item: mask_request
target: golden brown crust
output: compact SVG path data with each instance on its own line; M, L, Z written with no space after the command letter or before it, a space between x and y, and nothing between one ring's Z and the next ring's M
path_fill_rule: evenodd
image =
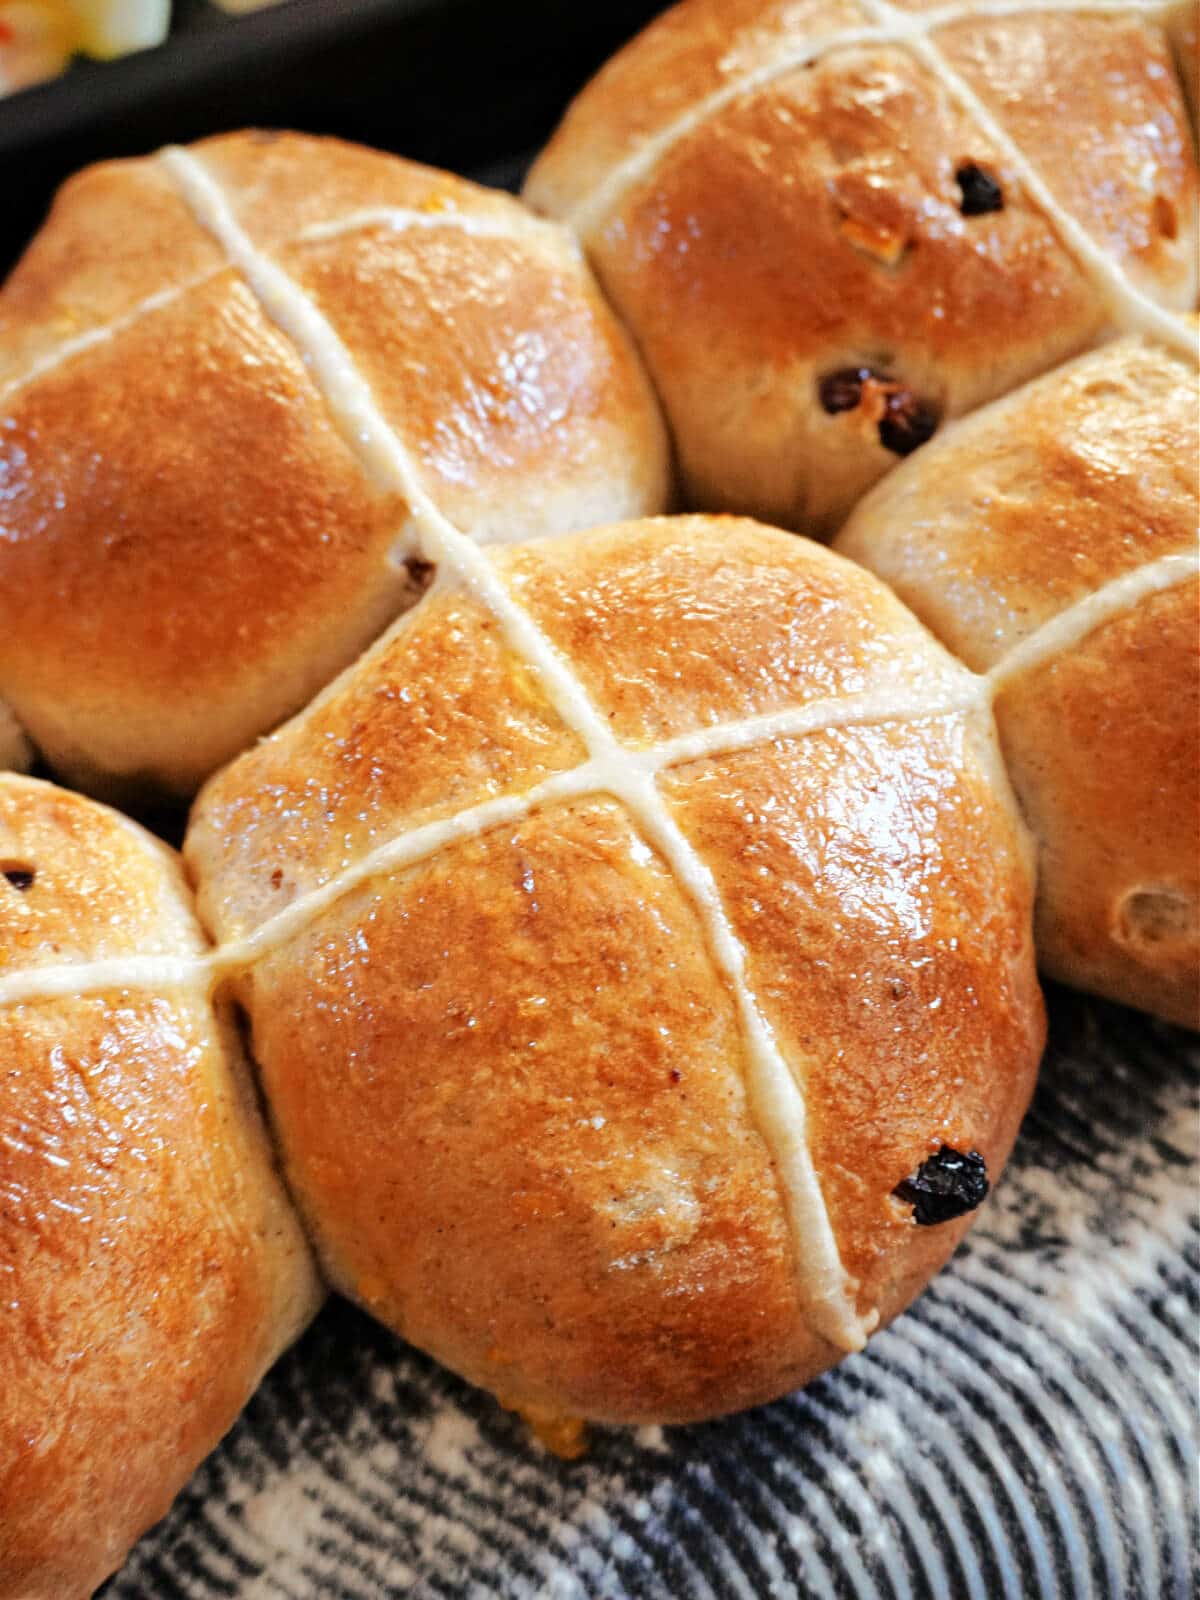
M505 193L396 155L338 139L288 131L251 129L202 139L189 148L205 162L223 190L238 221L257 245L275 248L316 225L382 208L417 211L431 218L452 216L489 220L520 235L529 231L529 215Z
M4 889L0 969L17 971L133 955L192 955L202 948L177 856L131 820L54 785L0 773L0 860L10 869L32 875L28 893Z
M82 785L116 795L148 786L184 791L307 700L412 601L415 586L400 557L410 508L372 482L305 362L172 188L159 161L113 164L72 182L0 299L0 330L13 357L0 377L5 502L0 553L0 689L54 767ZM634 355L565 233L534 222L515 201L396 159L309 137L230 135L196 147L262 250L297 277L339 333L414 460L426 489L478 539L536 536L663 505L667 455L656 407ZM333 237L299 238L307 228L348 221ZM416 215L412 226L378 217L388 207Z
M311 695L400 608L411 587L403 568L387 559L408 514L403 502L374 490L332 426L312 379L284 336L264 321L246 284L227 272L27 387L11 401L5 443L13 500L6 521L18 536L0 546L0 683L51 764L89 787L104 788L106 778L185 789Z
M1197 184L1195 154L1172 64L1170 45L1159 22L1142 17L1044 13L1032 30L1028 18L974 17L938 31L938 47L1025 153L1031 156L1058 204L1077 220L1140 289L1169 306L1190 311L1197 294Z
M576 766L585 753L579 740L564 729L535 676L515 661L492 617L473 598L439 584L306 711L241 757L234 786L218 774L198 798L186 844L191 862L220 859L222 872L198 877L199 914L226 940L243 936L385 840L401 816L409 827L423 825Z
M687 0L668 9L648 25L634 42L609 60L568 109L553 140L538 157L529 192L539 209L563 217L586 205L618 166L649 146L708 97L731 91L748 74L767 69L792 38L810 36L816 42L833 33L871 27L869 14L853 0Z
M837 1355L815 1328L772 1154L772 1134L748 1103L746 1049L734 1000L690 891L600 779L599 790L439 847L404 869L368 876L270 945L240 982L289 1177L335 1282L409 1337L511 1404L614 1420L685 1420L753 1403L810 1378ZM1029 877L1019 822L991 784L991 721L975 707L970 682L870 577L816 547L735 519L695 518L635 524L496 554L510 590L563 650L619 738L636 747L785 706L836 706L904 680L911 704L878 727L796 737L738 756L704 757L663 780L663 791L720 887L789 1068L810 1095L813 1149L847 1265L861 1281L860 1311L894 1315L950 1250L962 1229L920 1229L890 1192L942 1141L980 1149L996 1175L1030 1092L1043 1026L1031 954ZM569 749L530 739L527 681L483 614L438 589L320 705L211 781L199 800L186 852L214 930L224 938L262 927L275 907L264 888L273 873L312 889L366 849L471 800L457 778L502 760L507 791L523 792ZM459 659L485 662L432 700L421 612L431 641L452 614ZM953 689L963 708L922 720ZM514 716L518 734L506 751L494 732ZM364 794L365 819L351 822L351 792Z
M256 1050L293 1187L335 1284L419 1346L508 1402L609 1420L684 1421L755 1403L812 1376L837 1354L808 1334L797 1298L791 1248L769 1156L746 1111L737 1023L714 975L693 912L617 806L601 798L539 813L518 828L491 833L346 899L308 935L256 969L249 992Z
M53 360L64 342L96 334L132 315L147 300L221 269L222 255L215 241L196 227L168 175L154 161L128 160L102 163L75 174L60 188L46 222L5 282L0 301L0 394L24 378L38 363Z
M779 71L749 91L703 110L721 75L712 64L713 7L685 3L627 49L582 95L529 178L532 203L554 215L580 214L601 279L639 342L672 424L687 494L698 505L741 510L818 535L833 533L859 495L940 421L964 413L1083 349L1114 329L1111 300L1026 183L1021 167L907 45L843 43L822 54L821 40L846 28L841 10L811 8L781 27L781 7L763 4L725 25L728 55L776 62ZM937 44L991 113L1044 172L1052 194L1153 302L1188 309L1196 294L1196 166L1160 26L1139 19L1075 15L966 20L937 30ZM680 57L690 28L706 64L695 68L692 125L638 163L641 132L625 102L668 39ZM967 213L958 173L973 164L998 183L1003 209ZM860 370L875 376L852 395L823 392L825 380ZM606 193L603 174L621 171L616 150L633 160L627 182ZM888 422L888 397L908 418L899 430Z
M0 1342L0 1593L28 1600L69 1600L89 1594L118 1565L135 1539L162 1515L196 1464L227 1430L265 1369L313 1313L319 1294L305 1244L272 1165L235 1031L199 985L156 992L113 988L84 998L42 999L0 1009L0 1191L6 1224L0 1237L0 1280L5 1284L5 1337ZM0 775L0 856L14 877L0 876L0 976L57 964L147 952L192 957L204 949L172 854L122 818L46 784Z
M838 548L877 571L959 656L981 671L995 666L1037 631L1107 585L1195 549L1200 451L1193 376L1183 364L1140 340L1127 339L1084 358L966 420L924 455L894 474L861 505L838 540ZM1119 599L1117 616L1021 670L998 695L997 716L1012 781L1040 845L1038 951L1045 969L1060 978L1194 1026L1200 1019L1200 872L1196 836L1200 791L1196 698L1200 683L1194 586L1184 584L1155 597Z
M1090 634L1076 649L1004 687L996 705L1004 750L1025 814L1042 845L1040 868L1042 886L1036 928L1039 960L1052 976L1197 1029L1200 1025L1200 593L1194 581L1154 596Z
M587 539L507 552L504 571L520 602L568 659L593 700L605 707L615 737L634 746L649 745L719 722L903 685L912 695L945 696L961 688L961 673L884 587L863 584L861 572L812 545L796 555L776 531L734 517L677 517L590 531ZM792 632L764 637L763 611L770 618L790 617ZM680 638L680 617L686 617L686 635Z
M1041 1008L1031 961L1030 890L1019 827L1007 826L986 772L976 767L972 738L992 739L991 729L956 716L807 735L798 751L782 745L682 768L663 784L677 816L712 868L750 962L749 978L804 1084L810 1115L810 1143L845 1265L860 1285L859 1298L889 1320L947 1257L969 1224L919 1229L891 1191L941 1145L982 1154L992 1175L1003 1168L1031 1088L1031 1078L1013 1063L1037 1063Z

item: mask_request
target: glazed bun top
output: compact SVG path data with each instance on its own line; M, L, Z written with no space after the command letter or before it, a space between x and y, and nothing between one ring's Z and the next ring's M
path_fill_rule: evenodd
M307 710L213 778L197 800L185 850L204 917L236 966L287 1175L333 1283L451 1367L537 1416L680 1422L753 1404L805 1382L908 1302L961 1236L966 1217L925 1228L897 1189L947 1145L999 1172L1031 1089L1043 1035L1030 932L1031 864L978 685L870 574L809 542L738 519L690 517L629 524L445 562L423 600Z
M412 456L424 491L456 525L480 541L528 538L663 507L667 453L655 404L629 342L603 304L572 239L505 196L375 151L298 135L235 134L147 159L96 166L71 181L0 296L0 474L0 692L55 768L77 784L117 795L146 786L188 792L213 768L306 701L420 592L410 555L414 508L373 454L350 388L363 392ZM326 356L313 359L314 328L324 329Z
M878 0L688 0L663 16L605 67L574 104L529 178L526 195L538 209L578 225L610 296L639 341L675 433L687 495L696 506L744 510L815 535L832 533L864 490L941 425L1125 327L1143 328L1184 349L1189 336L1171 313L1193 306L1197 287L1195 152L1160 10L1050 4L1013 14L984 6L898 8Z
M175 854L118 814L41 781L0 773L0 1197L5 1218L0 1250L5 1319L0 1355L0 1593L26 1600L83 1600L119 1564L136 1538L163 1514L198 1462L226 1432L273 1359L301 1330L321 1299L310 1255L276 1173L235 1029L209 999L204 940Z

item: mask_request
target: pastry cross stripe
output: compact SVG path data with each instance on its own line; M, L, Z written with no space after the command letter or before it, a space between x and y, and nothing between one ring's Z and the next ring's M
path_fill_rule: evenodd
M933 40L937 31L955 23L1009 17L1067 14L1161 18L1169 7L1158 0L1043 0L1042 5L1025 0L998 0L969 7L950 6L922 13L905 12L883 0L857 0L874 23L872 27L847 29L787 46L775 58L728 81L630 153L585 200L568 212L567 220L585 237L602 226L636 184L649 175L676 145L737 100L796 70L853 47L898 44L922 61L952 99L1004 155L1021 177L1027 195L1080 269L1104 295L1119 329L1149 333L1184 356L1197 360L1197 337L1186 318L1166 310L1130 282L1120 264L1095 242L1075 217L1057 202L1035 165L962 77L955 72Z
M371 207L309 225L277 241L271 241L271 249L284 250L306 243L326 241L373 228L386 228L395 233L411 231L452 231L472 237L519 243L540 239L553 242L575 256L581 254L576 239L566 229L532 216L515 215L510 219L449 210L433 212L394 207ZM6 403L36 380L96 346L104 343L168 306L182 300L230 270L227 260L216 266L145 297L122 316L63 341L33 361L24 371L0 383L0 402Z
M1062 655L1103 624L1137 607L1142 601L1188 581L1200 573L1200 549L1194 549L1153 560L1120 575L1052 617L1010 649L985 676L993 695L1016 677L1030 673L1057 656Z
M199 957L127 956L0 974L0 1008L112 988L171 987L213 983L262 959L304 932L313 921L363 883L426 861L456 843L496 828L522 822L543 807L609 792L610 767L602 760L587 760L525 789L490 797L456 813L409 828L377 844L357 861L301 895L243 937L230 940ZM645 749L625 748L624 755L631 768L647 778L692 761L756 748L764 744L845 728L924 721L979 712L987 706L986 681L961 669L952 675L962 684L959 692L941 697L908 695L891 689L841 697L704 727Z
M1121 329L1149 333L1173 350L1196 361L1199 355L1197 336L1185 317L1166 311L1132 284L1117 261L1099 246L1067 208L1058 204L1036 166L960 74L952 68L933 38L933 31L913 28L905 43L932 72L952 97L1020 173L1026 191L1069 253L1104 294ZM903 15L887 0L859 0L882 26L895 26ZM970 11L961 20L970 20Z

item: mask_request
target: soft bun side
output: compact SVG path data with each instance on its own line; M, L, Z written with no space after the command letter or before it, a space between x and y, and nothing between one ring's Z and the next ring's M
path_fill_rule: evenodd
M1072 363L965 420L872 491L843 530L836 547L879 573L953 651L996 682L996 715L1012 781L1040 847L1037 947L1043 968L1058 978L1192 1026L1200 1024L1200 866L1196 830L1200 807L1200 641L1195 584L1200 442L1193 374L1186 363L1142 339L1125 339Z
M809 1379L909 1301L962 1236L967 1208L920 1226L905 1181L955 1150L998 1176L1031 1090L1043 1032L1031 950L1031 864L976 685L870 575L809 543L736 519L686 518L628 525L499 551L493 561L508 593L565 659L620 748L569 791L587 755L494 614L443 572L417 608L321 701L212 780L198 800L185 849L207 919L219 938L247 940L239 986L288 1176L332 1282L387 1323L505 1401L537 1416L681 1422L760 1402ZM798 1227L796 1137L817 1177L816 1220ZM661 823L621 785L660 758ZM761 1036L748 1029L746 1006L759 1006L786 1091L765 1093ZM432 670L448 635L460 666L448 680ZM728 966L730 942L745 953L741 978ZM801 1135L787 1093L808 1103Z
M199 1461L226 1432L271 1362L303 1329L321 1298L308 1250L273 1165L236 1030L225 1007L213 1010L199 960L205 949L174 854L116 814L44 783L0 773L0 982L8 991L0 1008L0 1281L4 1288L4 1337L0 1342L0 1594L7 1600L83 1600L119 1565L136 1539L164 1513ZM108 983L90 988L71 979L96 960L114 963Z

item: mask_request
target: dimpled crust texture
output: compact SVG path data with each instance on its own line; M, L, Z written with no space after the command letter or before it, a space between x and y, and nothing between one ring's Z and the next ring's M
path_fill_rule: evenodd
M794 1230L776 1155L789 1130L764 1115L739 1004L750 994L807 1106L805 1134L853 1308L866 1324L897 1314L956 1245L967 1220L920 1228L892 1190L940 1145L979 1150L996 1177L1031 1090L1044 1028L1031 951L1029 859L976 684L871 576L814 545L732 518L689 518L628 525L495 553L501 580L566 661L623 750L556 798L586 754L492 613L443 574L420 604L316 704L213 779L200 796L185 849L207 923L222 940L253 939L240 987L289 1180L335 1285L460 1373L534 1415L679 1422L755 1404L809 1379L841 1354L812 1285L819 1242ZM718 916L746 954L741 980L719 958L711 905L636 804L613 797L635 759L659 764L658 796L713 883ZM752 722L787 710L793 730ZM452 819L485 804L480 825Z
M1194 374L1164 350L1131 337L1090 354L965 420L877 487L848 522L837 547L877 571L958 656L996 678L996 713L1009 772L1040 847L1037 946L1043 968L1058 978L1191 1025L1200 1025L1200 631L1196 585L1198 426Z
M192 986L107 989L52 998L52 968L110 958L194 958L206 947L174 854L115 813L45 783L0 774L0 985L28 975L27 1002L0 1004L0 1595L6 1600L76 1600L93 1592L147 1527L159 1519L196 1465L228 1429L273 1358L301 1331L320 1295L307 1248L274 1170L236 1037L225 1015L214 1012L201 981Z
M535 208L578 225L606 290L638 340L674 431L686 496L697 507L743 511L817 536L832 534L863 491L946 419L971 410L1104 338L1131 316L1192 307L1196 290L1196 171L1190 130L1162 21L1143 13L1064 11L988 17L971 6L898 10L869 0L685 0L614 58L577 100L531 174L525 193ZM933 30L916 41L896 37L915 22Z
M410 507L371 478L302 356L190 206L168 163L156 157L89 168L63 187L49 218L0 295L0 691L60 775L109 799L148 787L188 792L221 763L308 700L410 603L416 590L403 556ZM576 246L562 230L537 222L516 201L424 167L333 140L239 133L206 141L193 149L253 244L302 286L328 318L416 462L425 488L458 526L483 541L535 537L664 506L667 450L655 403L630 343L604 305Z

